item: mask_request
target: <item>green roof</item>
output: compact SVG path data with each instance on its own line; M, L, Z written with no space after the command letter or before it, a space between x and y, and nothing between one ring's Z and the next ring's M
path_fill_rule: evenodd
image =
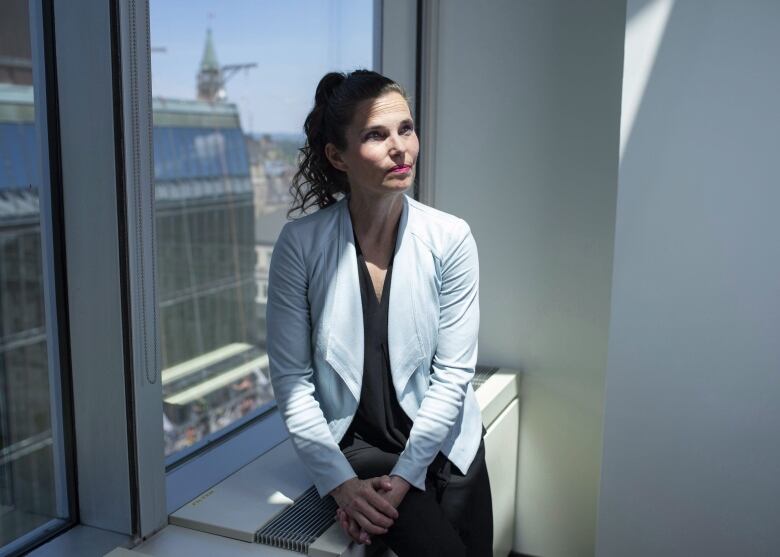
M222 102L211 102L192 99L179 99L159 97L153 97L152 102L154 125L161 126L183 127L240 128L240 120L237 107L234 103ZM24 85L0 84L0 122L23 123L34 123L34 107L33 86Z
M234 103L222 102L213 102L198 100L170 99L156 96L153 100L153 122L155 126L189 127L224 128L240 128L240 123L238 109Z

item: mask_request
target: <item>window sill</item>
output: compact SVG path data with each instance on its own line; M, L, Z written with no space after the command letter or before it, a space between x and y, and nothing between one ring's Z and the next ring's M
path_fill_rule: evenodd
M166 508L169 515L228 477L286 439L287 433L278 411L274 409L262 418L203 454L173 469L166 475Z
M77 525L28 554L34 557L99 556L107 553L117 546L126 546L130 544L131 540L130 536L102 529L81 525Z

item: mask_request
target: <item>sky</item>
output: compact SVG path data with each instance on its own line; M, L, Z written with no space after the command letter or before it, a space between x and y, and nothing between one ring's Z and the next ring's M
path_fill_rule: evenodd
M322 76L329 71L349 71L359 68L373 69L373 0L150 0L150 19L152 56L152 92L154 96L193 99L196 94L196 76L203 53L207 28L211 27L217 58L220 64L257 63L258 67L238 72L226 83L227 100L238 104L243 131L258 133L302 133L303 122L313 103L316 86Z

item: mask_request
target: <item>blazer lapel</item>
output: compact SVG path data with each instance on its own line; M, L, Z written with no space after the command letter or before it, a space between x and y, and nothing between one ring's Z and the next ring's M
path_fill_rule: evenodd
M389 296L388 319L388 342L390 363L393 382L399 397L413 371L419 366L423 359L418 319L418 313L415 308L414 295L418 290L417 280L419 263L416 259L416 251L409 225L409 202L406 194L403 194L403 210L399 221Z
M348 196L341 200L339 209L338 260L332 303L328 311L329 332L325 358L345 382L356 400L360 400L364 359L364 338L362 305L353 230L349 213ZM388 339L390 364L394 385L398 393L403 390L410 375L422 363L423 355L413 297L416 285L416 272L415 251L408 225L409 205L407 195L403 194L403 205L396 241L392 276L390 286L388 316Z
M364 337L362 305L355 247L347 196L339 201L338 220L338 229L337 264L332 302L328 310L327 320L329 331L325 358L345 382L356 400L360 400L364 355Z

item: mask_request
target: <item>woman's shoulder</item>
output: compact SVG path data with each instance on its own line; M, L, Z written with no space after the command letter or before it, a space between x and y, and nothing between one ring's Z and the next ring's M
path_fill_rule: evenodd
M435 255L442 257L471 233L470 226L464 218L430 206L410 197L409 202L410 220L413 224L412 231L417 238L428 245Z
M325 207L319 209L288 221L283 225L279 235L279 240L286 239L291 236L295 238L296 242L304 244L309 243L317 243L323 239L333 238L338 226L337 211L340 205L345 202L345 197Z
M416 222L419 228L435 230L439 230L450 233L455 232L465 232L469 227L467 221L463 218L454 214L432 207L416 199L409 197L409 205L410 211L416 212L418 216Z

